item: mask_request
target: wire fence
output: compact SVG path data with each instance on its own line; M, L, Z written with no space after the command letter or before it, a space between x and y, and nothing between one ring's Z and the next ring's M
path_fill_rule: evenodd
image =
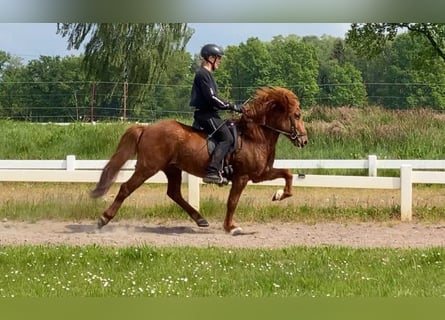
M169 85L161 84L150 86L143 84L122 82L118 83L82 81L52 82L0 82L0 119L8 119L41 122L72 122L79 121L83 122L124 120L138 122L149 122L162 118L191 118L193 110L189 105L190 91L190 85ZM445 109L445 87L438 84L416 83L367 83L362 85L366 88L366 104L377 105L392 109L406 109L416 107L429 108L441 111ZM321 93L314 96L315 105L329 105L335 107L333 95L336 91L359 84L324 84L319 86ZM135 93L138 90L145 90L149 93L142 102ZM220 88L220 92L227 92L229 88ZM242 88L251 92L253 88ZM347 101L341 105L348 105ZM306 104L305 108L311 108ZM243 101L234 101L238 103Z

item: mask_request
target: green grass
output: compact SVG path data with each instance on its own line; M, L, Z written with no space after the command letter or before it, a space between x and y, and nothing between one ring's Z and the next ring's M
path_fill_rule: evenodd
M376 222L396 220L400 220L400 207L396 205L388 207L353 207L343 208L321 207L304 205L300 206L286 205L262 205L252 210L252 206L243 203L236 209L235 221L263 223L276 221L285 222L301 222L310 223L326 221L335 221L339 222L347 220L366 222ZM92 201L82 196L56 200L49 198L38 202L8 201L0 206L0 219L32 221L43 219L66 220L96 220L111 202L104 202ZM115 219L117 221L123 219L137 219L142 221L157 220L185 220L190 218L176 203L149 206L135 205L129 201L124 203ZM225 213L225 201L206 199L201 202L201 213L208 219L222 221ZM416 220L433 223L445 220L445 215L443 207L414 207ZM83 198L84 202L78 201Z
M271 196L276 189L263 186L248 186L242 195L236 210L235 220L241 223L246 222L260 223L277 221L282 222L299 222L312 223L324 221L349 221L376 222L400 220L400 207L398 198L390 193L382 194L380 190L368 190L362 193L352 190L309 188L295 188L293 197L280 202L271 202ZM43 219L66 220L95 220L110 205L120 185L116 183L104 198L94 199L89 198L89 191L93 188L93 184L83 183L37 183L4 182L0 184L0 219L32 221ZM187 214L166 195L166 186L162 184L145 184L125 200L115 219L138 219L142 221L158 220L190 220ZM432 223L445 221L443 189L435 185L415 187L414 192L416 201L413 206L414 220L426 223ZM209 186L202 186L201 192L200 211L208 220L223 221L229 189ZM183 194L187 195L187 188L183 186Z
M79 159L108 159L114 151L117 145L119 139L129 125L128 123L118 123L94 125L89 124L75 123L68 125L44 124L0 120L0 155L0 159L65 159L67 155L73 154Z
M0 297L7 297L350 297L445 297L445 248L441 247L425 249L356 249L340 247L321 247L317 248L293 247L282 249L226 249L210 247L202 249L196 248L155 248L147 246L120 248L89 246L77 247L55 246L0 246Z
M351 108L347 107L333 108L316 106L304 111L304 118L310 143L303 149L297 149L283 136L278 141L276 159L366 159L369 154L376 154L378 158L397 159L442 159L445 152L445 132L443 128L445 124L445 116L441 113L426 109L393 111L374 106L363 108ZM121 135L131 123L120 122L92 124L74 123L67 126L0 120L0 159L63 159L69 154L73 154L80 159L108 159L114 151ZM190 119L178 119L185 123L190 123Z

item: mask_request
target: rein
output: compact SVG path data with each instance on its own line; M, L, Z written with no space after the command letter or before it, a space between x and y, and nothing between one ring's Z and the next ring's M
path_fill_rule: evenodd
M308 135L299 133L298 132L295 127L290 118L289 120L291 124L291 132L284 131L280 129L275 128L265 124L263 125L262 126L269 129L281 134L283 134L290 137L291 140L295 140L299 138Z

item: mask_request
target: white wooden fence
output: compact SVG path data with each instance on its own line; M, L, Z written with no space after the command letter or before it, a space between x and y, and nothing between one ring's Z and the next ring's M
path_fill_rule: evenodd
M369 155L368 159L358 160L276 160L274 166L278 168L303 169L368 169L368 176L293 174L293 185L297 187L321 187L344 188L391 189L400 189L400 197L401 221L408 221L412 220L412 184L445 184L445 160L395 160L379 159L374 155ZM69 154L65 160L0 160L0 181L56 182L97 182L104 167L108 160L76 160L75 156ZM192 206L199 209L200 189L201 179L183 172L183 182L188 184L188 200ZM124 166L117 176L116 182L124 182L130 177L134 170L135 160L129 160ZM378 177L378 169L395 169L400 170L400 177ZM147 183L167 183L165 175L161 172L147 180ZM283 178L259 183L257 185L284 186Z

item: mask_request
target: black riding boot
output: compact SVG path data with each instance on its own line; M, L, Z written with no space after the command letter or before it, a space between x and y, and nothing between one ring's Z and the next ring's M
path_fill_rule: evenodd
M223 160L225 155L224 148L225 148L224 143L218 144L213 153L210 161L206 171L206 175L203 179L203 182L207 183L211 183L220 185L224 185L228 183L227 179L222 176L222 170Z

